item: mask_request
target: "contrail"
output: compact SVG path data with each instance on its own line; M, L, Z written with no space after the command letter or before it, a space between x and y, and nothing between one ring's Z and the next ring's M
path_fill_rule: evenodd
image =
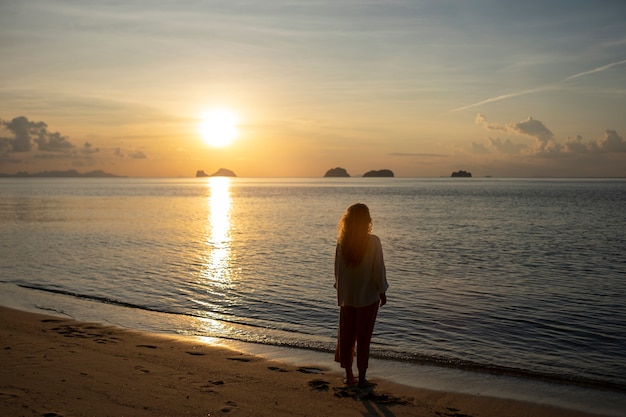
M481 105L506 99L521 96L547 90L555 88L551 86L544 86L540 87L502 95L483 100L478 102L451 110L450 113L459 111L467 109Z
M521 91L502 95L490 98L471 104L450 110L451 113L471 108L485 104L534 93L548 90L556 88L556 85L581 77L592 74L601 72L618 65L626 64L626 60L623 60L612 63L573 75L567 77L550 85L548 85Z
M591 70L579 73L568 77L562 80L562 82L577 78L583 76L595 73L601 72L614 66L620 65L626 63L626 60L621 60L623 61L620 61L608 64Z

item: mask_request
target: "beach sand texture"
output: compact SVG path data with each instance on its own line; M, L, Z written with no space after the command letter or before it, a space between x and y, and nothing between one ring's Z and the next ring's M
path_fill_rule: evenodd
M590 414L524 402L413 388L378 379L375 389L363 390L344 386L340 374L302 364L292 365L277 363L222 347L209 345L195 339L149 334L95 324L77 322L69 319L29 313L0 307L0 416L68 417L77 416L272 416L381 416L484 417L519 416L582 417Z

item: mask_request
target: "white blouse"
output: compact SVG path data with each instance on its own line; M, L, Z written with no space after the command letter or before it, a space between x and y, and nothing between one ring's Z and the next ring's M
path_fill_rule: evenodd
M338 306L364 307L372 304L380 300L380 293L386 292L388 286L381 242L379 238L375 235L370 234L366 250L362 260L358 266L354 267L348 266L340 252L339 244L337 245L335 259L335 284L334 286L337 290Z

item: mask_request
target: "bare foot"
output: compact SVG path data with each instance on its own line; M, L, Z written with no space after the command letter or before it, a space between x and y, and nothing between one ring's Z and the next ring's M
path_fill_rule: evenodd
M359 380L358 385L359 388L371 388L376 386L377 384L368 380L364 379L365 380Z
M353 374L351 370L346 370L346 374L345 383L347 385L354 385L358 382L357 381Z

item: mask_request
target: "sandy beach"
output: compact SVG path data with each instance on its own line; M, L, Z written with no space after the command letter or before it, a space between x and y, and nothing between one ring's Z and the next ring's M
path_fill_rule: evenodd
M593 415L531 403L414 388L376 379L377 385L374 389L363 390L346 386L338 373L305 364L293 365L273 362L248 354L204 343L196 339L157 335L14 310L0 307L0 350L2 367L0 377L0 416L68 417L73 416L337 416L424 416L457 417L523 416L578 417Z

